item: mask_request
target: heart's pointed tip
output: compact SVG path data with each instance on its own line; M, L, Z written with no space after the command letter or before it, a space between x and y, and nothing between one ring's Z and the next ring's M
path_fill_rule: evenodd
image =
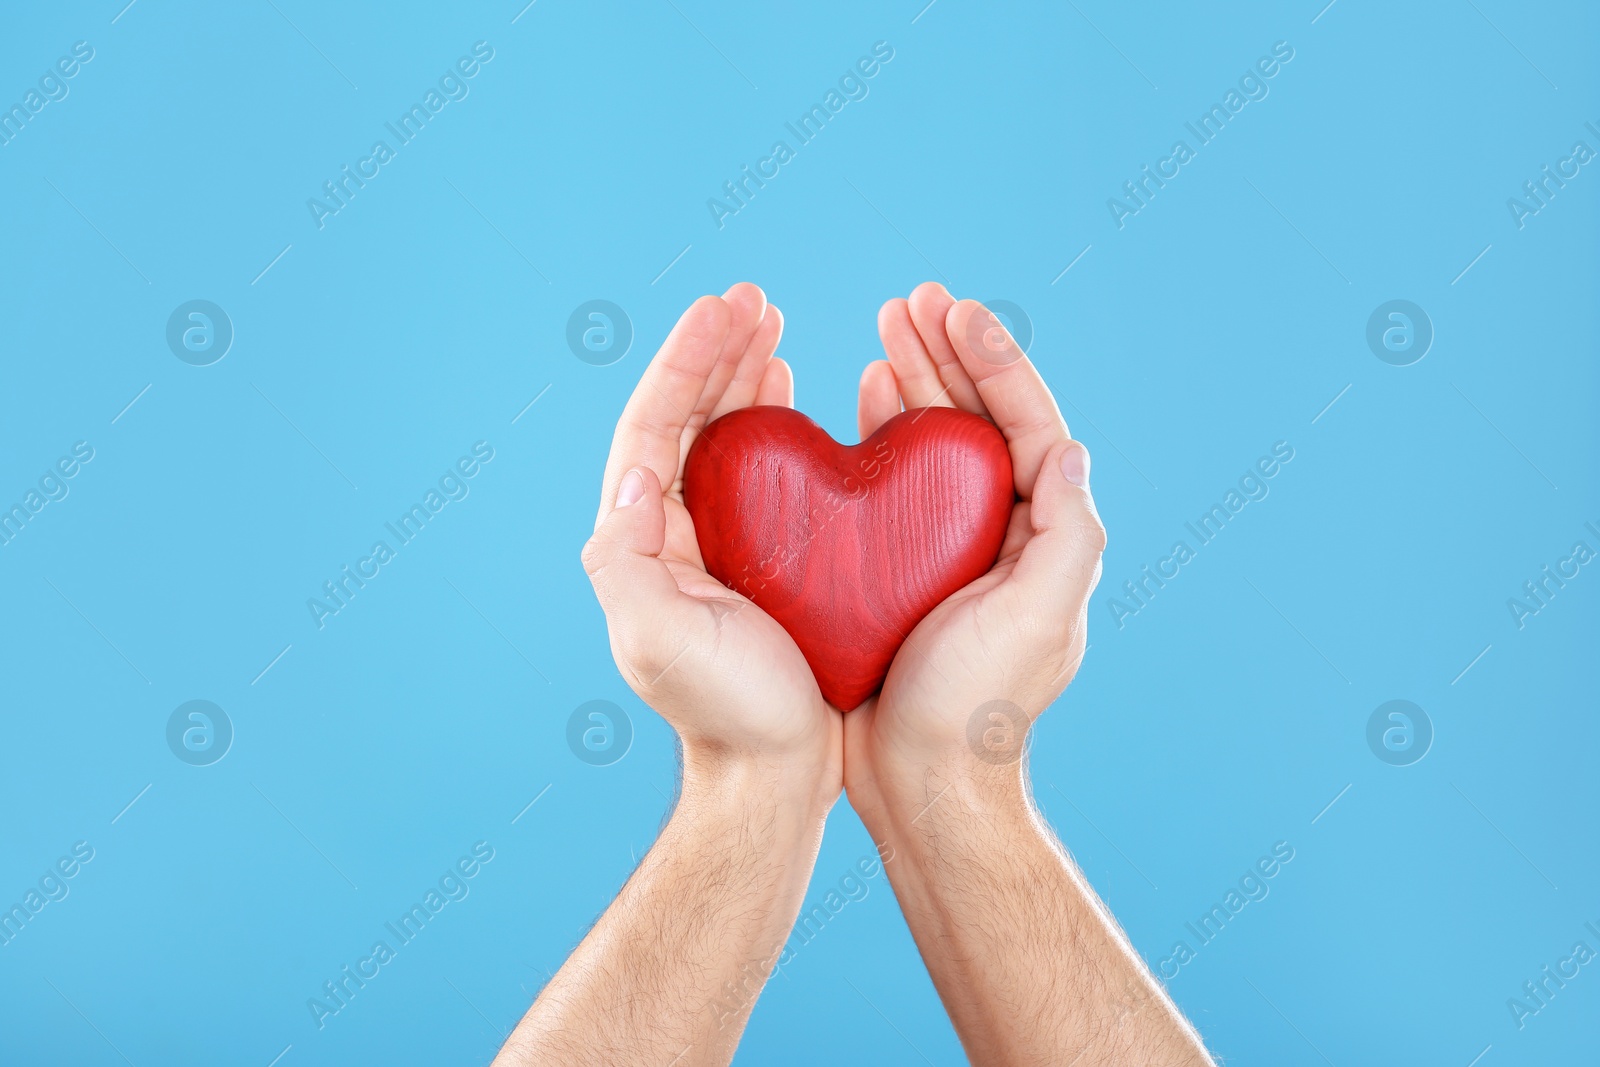
M847 714L857 709L878 692L881 687L881 679L864 692L858 685L841 691L831 684L821 686L823 695L828 704Z

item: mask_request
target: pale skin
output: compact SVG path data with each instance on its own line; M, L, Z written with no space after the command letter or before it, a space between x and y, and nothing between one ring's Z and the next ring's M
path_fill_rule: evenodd
M495 1064L726 1065L802 905L829 810L843 789L882 851L895 894L968 1057L977 1065L1212 1064L1200 1040L1151 975L1033 805L1022 744L1029 725L1067 688L1084 653L1087 601L1099 577L1105 535L1088 490L1089 453L1073 439L1040 375L987 310L930 282L883 307L878 325L888 359L869 364L861 379L858 412L863 439L903 408L950 405L990 418L1008 439L1018 500L995 568L936 608L906 639L879 695L844 715L826 704L793 640L768 615L705 572L681 493L683 463L696 435L712 419L745 405L794 403L791 369L775 356L782 316L752 284L691 305L653 360L621 417L605 472L596 529L582 556L607 619L613 655L624 678L679 734L684 769L678 803L656 842L621 892L535 1001Z

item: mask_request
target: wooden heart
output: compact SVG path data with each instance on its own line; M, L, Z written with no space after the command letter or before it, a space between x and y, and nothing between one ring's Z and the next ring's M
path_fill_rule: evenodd
M808 417L786 407L760 406L733 411L708 425L692 446L685 467L683 491L707 573L752 600L785 628L807 660L824 696L832 706L851 711L878 690L907 634L939 603L989 570L998 556L1015 499L1008 446L998 429L980 416L945 407L918 409L895 415L861 445L841 446Z

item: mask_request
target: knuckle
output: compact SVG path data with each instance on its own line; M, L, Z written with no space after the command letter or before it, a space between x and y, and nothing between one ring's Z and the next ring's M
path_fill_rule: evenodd
M635 681L636 686L648 691L652 690L674 660L674 655L663 646L659 630L652 629L646 633L634 628L630 628L626 632L613 633L613 654L619 665L624 665Z
M1105 526L1096 514L1092 519L1092 530L1090 536L1091 546L1097 556L1103 554L1108 544L1108 536Z
M580 553L580 559L585 571L592 580L600 576L612 555L610 541L597 532L586 541Z
M1071 525L1068 535L1073 547L1080 552L1098 557L1105 551L1107 544L1107 532L1099 516L1090 510L1085 516Z

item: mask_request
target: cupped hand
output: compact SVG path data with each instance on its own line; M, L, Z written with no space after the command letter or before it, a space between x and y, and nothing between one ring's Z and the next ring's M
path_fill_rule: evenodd
M1064 690L1076 671L1085 649L1088 599L1099 578L1105 534L1088 489L1089 454L1073 439L1043 379L991 312L973 300L957 301L938 284L924 283L906 300L891 300L880 312L879 329L888 359L868 364L860 384L859 425L863 440L901 409L951 405L993 420L1008 442L1017 499L998 559L991 571L945 600L912 630L894 660L880 695L845 717L845 779L853 804L873 806L902 784L915 791L931 770L942 780L1019 765L1024 735L1034 719Z
M729 758L752 760L811 781L830 804L840 791L841 715L825 704L807 663L787 633L761 609L705 572L691 518L682 500L682 477L689 448L709 420L753 404L793 406L793 381L788 365L773 355L782 331L782 316L755 285L740 282L721 297L703 296L684 313L642 376L619 421L604 474L595 529L581 556L605 615L614 659L631 688L678 731L686 763Z

